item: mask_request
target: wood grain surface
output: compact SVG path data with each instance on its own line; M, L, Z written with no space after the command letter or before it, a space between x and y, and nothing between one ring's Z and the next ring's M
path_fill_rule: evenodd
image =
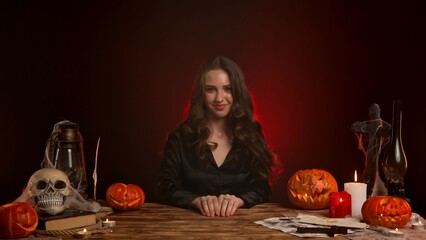
M272 217L280 217L284 214L297 214L298 212L309 213L321 216L328 216L328 209L311 211L286 208L277 203L270 203L260 204L248 209L238 209L235 215L231 217L206 217L191 209L183 209L155 203L145 203L139 211L116 212L107 216L108 219L113 220L117 222L111 233L92 235L91 239L195 239L229 239L233 240L240 239L303 239L298 237L265 227L254 223L256 221ZM70 236L65 236L61 239L77 239ZM342 237L336 237L332 239L346 239ZM325 239L323 238L308 238L311 239Z

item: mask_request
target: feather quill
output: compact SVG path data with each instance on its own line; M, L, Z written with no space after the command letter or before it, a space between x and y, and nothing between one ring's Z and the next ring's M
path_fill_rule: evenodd
M99 136L97 143L96 151L95 156L95 164L93 174L92 176L94 181L94 199L96 202L96 194L97 178L97 168L98 154L100 141L100 137Z

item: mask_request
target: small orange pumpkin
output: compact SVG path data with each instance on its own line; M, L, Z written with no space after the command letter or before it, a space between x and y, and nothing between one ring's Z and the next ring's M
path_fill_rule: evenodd
M107 201L111 207L117 210L123 210L123 211L140 209L145 200L145 194L143 190L139 186L132 184L127 185L123 183L114 183L107 189L106 196Z
M376 196L370 198L366 201L364 203L361 210L362 216L366 223L375 226L379 226L388 228L392 229L397 228L403 228L407 224L410 219L412 214L412 210L408 202L401 198L394 196Z
M295 172L289 180L287 186L287 191L288 197L291 203L297 207L304 209L323 209L329 207L329 197L330 193L334 192L338 192L338 186L336 181L334 177L328 172L324 170L320 169L306 169Z
M11 239L16 238L23 238L28 236L32 234L35 230L38 224L38 215L36 211L31 204L24 202L13 202L0 206L0 238L7 238Z

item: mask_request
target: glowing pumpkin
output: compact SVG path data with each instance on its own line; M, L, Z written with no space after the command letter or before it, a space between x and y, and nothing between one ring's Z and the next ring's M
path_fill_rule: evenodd
M412 209L407 201L401 198L393 196L376 196L368 199L363 205L361 211L364 221L368 224L375 226L380 226L392 229L399 228L403 228L407 224L411 217L412 213Z
M329 207L329 197L330 193L334 192L338 192L338 186L336 181L334 177L328 172L324 170L320 169L306 169L295 172L289 180L287 186L287 191L288 197L291 203L297 207L304 209L323 209Z
M0 238L24 238L32 234L35 230L38 224L38 215L36 211L29 203L21 202L13 202L0 206Z
M106 195L106 199L111 207L117 210L123 210L123 211L140 209L145 200L145 195L143 190L138 186L133 184L115 183L110 186L107 190Z

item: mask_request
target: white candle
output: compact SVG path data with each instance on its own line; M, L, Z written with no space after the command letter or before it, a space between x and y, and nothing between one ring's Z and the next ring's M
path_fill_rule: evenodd
M83 231L78 231L77 233L77 237L80 238L89 238L91 236L91 232L86 230L85 228Z
M405 234L397 229L399 228L397 228L394 230L389 231L389 234L394 237L403 237L404 235Z
M419 222L412 223L412 229L418 230L422 230L425 229L425 223L424 225L421 221L417 221Z
M344 190L350 194L351 194L351 199L352 217L362 217L361 210L362 206L366 200L367 198L367 184L363 183L357 182L357 174L355 170L354 179L356 181L352 182L344 183Z
M102 222L103 227L109 227L107 228L114 227L116 225L116 221L112 220L105 219L107 220Z

